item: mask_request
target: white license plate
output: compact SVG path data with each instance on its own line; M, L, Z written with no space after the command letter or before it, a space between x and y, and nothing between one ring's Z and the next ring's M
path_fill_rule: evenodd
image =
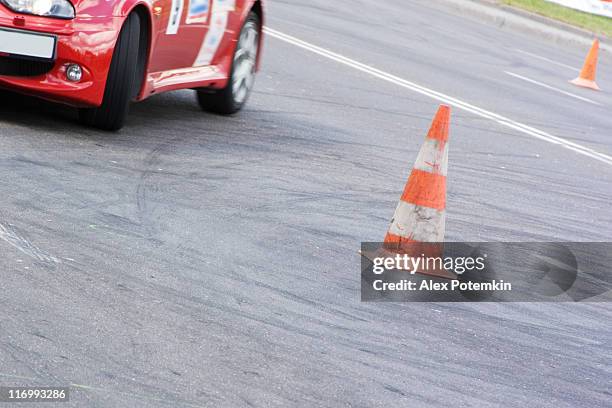
M15 30L5 29L0 28L0 53L7 53L11 55L52 60L55 56L56 40L56 36L36 34L28 32Z

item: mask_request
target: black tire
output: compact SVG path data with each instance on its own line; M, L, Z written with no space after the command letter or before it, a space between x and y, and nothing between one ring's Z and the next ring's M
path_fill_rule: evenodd
M238 98L234 90L234 80L237 66L236 61L236 56L239 51L240 40L247 29L254 27L257 29L257 43L261 34L261 29L260 18L255 12L251 11L244 24L241 30L238 43L232 59L232 65L227 86L222 90L200 89L196 91L198 102L202 110L223 115L230 115L240 111L247 101L252 88L247 89L246 96ZM259 50L259 46L255 51L256 57ZM253 76L255 67L253 65Z
M122 28L114 51L105 89L102 105L96 108L86 108L78 110L81 123L107 131L116 131L122 128L129 111L129 104L134 95L134 88L141 82L136 76L139 71L139 54L141 31L141 22L138 13L132 13L127 19Z

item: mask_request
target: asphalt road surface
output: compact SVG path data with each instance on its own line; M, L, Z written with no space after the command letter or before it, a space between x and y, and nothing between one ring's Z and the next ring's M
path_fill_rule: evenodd
M598 81L604 91L598 94L570 86L588 50L544 41L451 13L442 2L282 1L270 2L268 24L276 35L267 37L263 69L247 109L231 119L200 113L191 90L161 95L133 107L128 126L118 135L78 127L73 110L4 93L0 115L0 250L0 385L71 385L71 401L60 407L289 407L293 406L362 407L509 407L605 407L611 402L612 308L607 304L363 304L359 296L359 242L381 240L435 110L443 97L432 97L429 91L440 92L522 125L454 106L450 157L447 232L448 241L611 241L612 233L612 147L612 57L603 53ZM317 53L283 33L428 89L422 93L321 51Z

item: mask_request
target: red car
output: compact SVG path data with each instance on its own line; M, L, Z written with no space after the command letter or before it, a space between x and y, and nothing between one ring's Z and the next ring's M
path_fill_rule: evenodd
M81 121L85 124L107 130L118 130L123 126L131 101L139 101L161 92L189 88L195 89L200 106L205 110L223 114L232 114L241 109L249 96L259 64L264 13L263 0L0 0L0 87L78 107Z

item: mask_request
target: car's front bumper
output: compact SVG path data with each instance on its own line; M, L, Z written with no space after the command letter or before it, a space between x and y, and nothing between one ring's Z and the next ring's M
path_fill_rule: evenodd
M43 73L24 73L10 71L0 72L0 87L80 107L99 106L102 102L107 77L115 44L124 19L123 17L78 17L72 20L65 20L15 14L0 4L0 27L55 35L58 39L55 57L51 64L47 63L49 70ZM79 64L84 72L80 82L69 82L66 77L66 68L72 63ZM29 67L36 66L37 60L31 60L25 65ZM14 58L6 55L0 55L0 59Z

